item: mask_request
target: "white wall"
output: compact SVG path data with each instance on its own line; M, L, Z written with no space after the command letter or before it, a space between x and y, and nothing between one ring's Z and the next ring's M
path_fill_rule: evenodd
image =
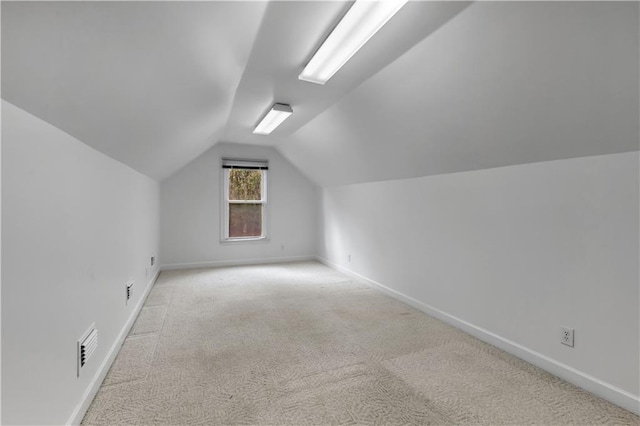
M244 262L285 260L316 255L317 231L317 188L273 148L249 145L220 143L161 183L161 254L164 267L200 266ZM268 183L268 241L221 243L221 157L257 159L269 160Z
M320 255L331 263L366 277L444 313L441 317L465 321L502 339L522 347L529 358L551 367L568 378L593 376L579 383L638 412L639 376L639 178L638 152L630 152L410 179L351 185L324 189L322 196L324 237L320 243ZM575 328L575 349L559 344L560 325Z
M134 311L158 267L150 268L149 256L158 254L159 213L159 185L154 181L107 157L41 120L4 101L2 105L2 364L2 424L62 424L68 421L85 395ZM76 342L94 321L100 335L97 351L78 379L76 371ZM125 307L125 284L132 277L136 282L132 299Z

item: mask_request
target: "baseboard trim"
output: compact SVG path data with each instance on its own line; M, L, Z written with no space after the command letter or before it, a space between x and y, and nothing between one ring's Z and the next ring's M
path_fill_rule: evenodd
M80 402L74 410L66 424L69 425L80 425L82 420L108 372L137 317L160 273L159 267L152 279L148 282L144 293L135 307L129 318L123 327L118 337L112 346L103 362L98 369L83 396Z
M309 255L307 256L277 257L231 260L195 262L189 263L178 263L162 265L160 269L163 271L173 270L190 269L202 268L221 267L264 264L279 263L286 263L291 262L316 260L316 256Z
M384 293L413 307L427 314L443 321L479 339L532 364L560 378L640 416L640 397L619 388L581 371L482 328L440 310L339 265L332 262L322 257L317 256L316 260L338 271L365 281L380 289Z

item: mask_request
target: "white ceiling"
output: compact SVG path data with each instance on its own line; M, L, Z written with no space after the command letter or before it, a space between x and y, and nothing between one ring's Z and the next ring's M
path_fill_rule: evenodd
M349 6L348 2L2 2L2 98L52 124L102 152L158 180L166 178L218 142L273 145L318 184L323 186L427 175L638 149L638 3L527 3L409 2L325 87L299 81L296 75ZM291 103L295 114L270 136L252 135L252 128L274 102Z
M474 3L390 65L356 88L278 146L282 153L321 186L328 186L432 175L551 160L638 150L640 142L639 127L640 44L638 3L576 2L484 2Z
M157 180L173 173L216 143L223 134L236 91L256 37L267 3L257 2L2 2L2 98L50 123L98 150Z
M349 8L350 3L301 1L297 2L270 2L238 90L224 138L227 142L274 145L286 139L293 133L311 121L320 113L331 106L364 81L394 61L414 45L434 31L470 4L469 2L420 2L408 3L327 84L319 85L299 80L298 75L329 32ZM294 107L294 116L286 121L269 137L252 134L252 129L274 102L289 103Z

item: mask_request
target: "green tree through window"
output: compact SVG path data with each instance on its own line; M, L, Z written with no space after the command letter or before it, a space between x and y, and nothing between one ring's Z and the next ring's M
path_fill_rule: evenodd
M261 188L262 174L261 170L238 169L231 169L229 172L229 200L262 200Z

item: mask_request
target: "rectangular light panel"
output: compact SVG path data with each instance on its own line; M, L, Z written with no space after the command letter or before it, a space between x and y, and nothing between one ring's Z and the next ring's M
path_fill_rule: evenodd
M397 12L406 4L407 0L382 0L378 1L364 0L357 0L334 29L312 58L299 76L298 79L318 84L324 84Z
M253 132L255 134L268 135L276 128L286 119L293 113L292 109L290 105L284 104L276 103L255 128Z

